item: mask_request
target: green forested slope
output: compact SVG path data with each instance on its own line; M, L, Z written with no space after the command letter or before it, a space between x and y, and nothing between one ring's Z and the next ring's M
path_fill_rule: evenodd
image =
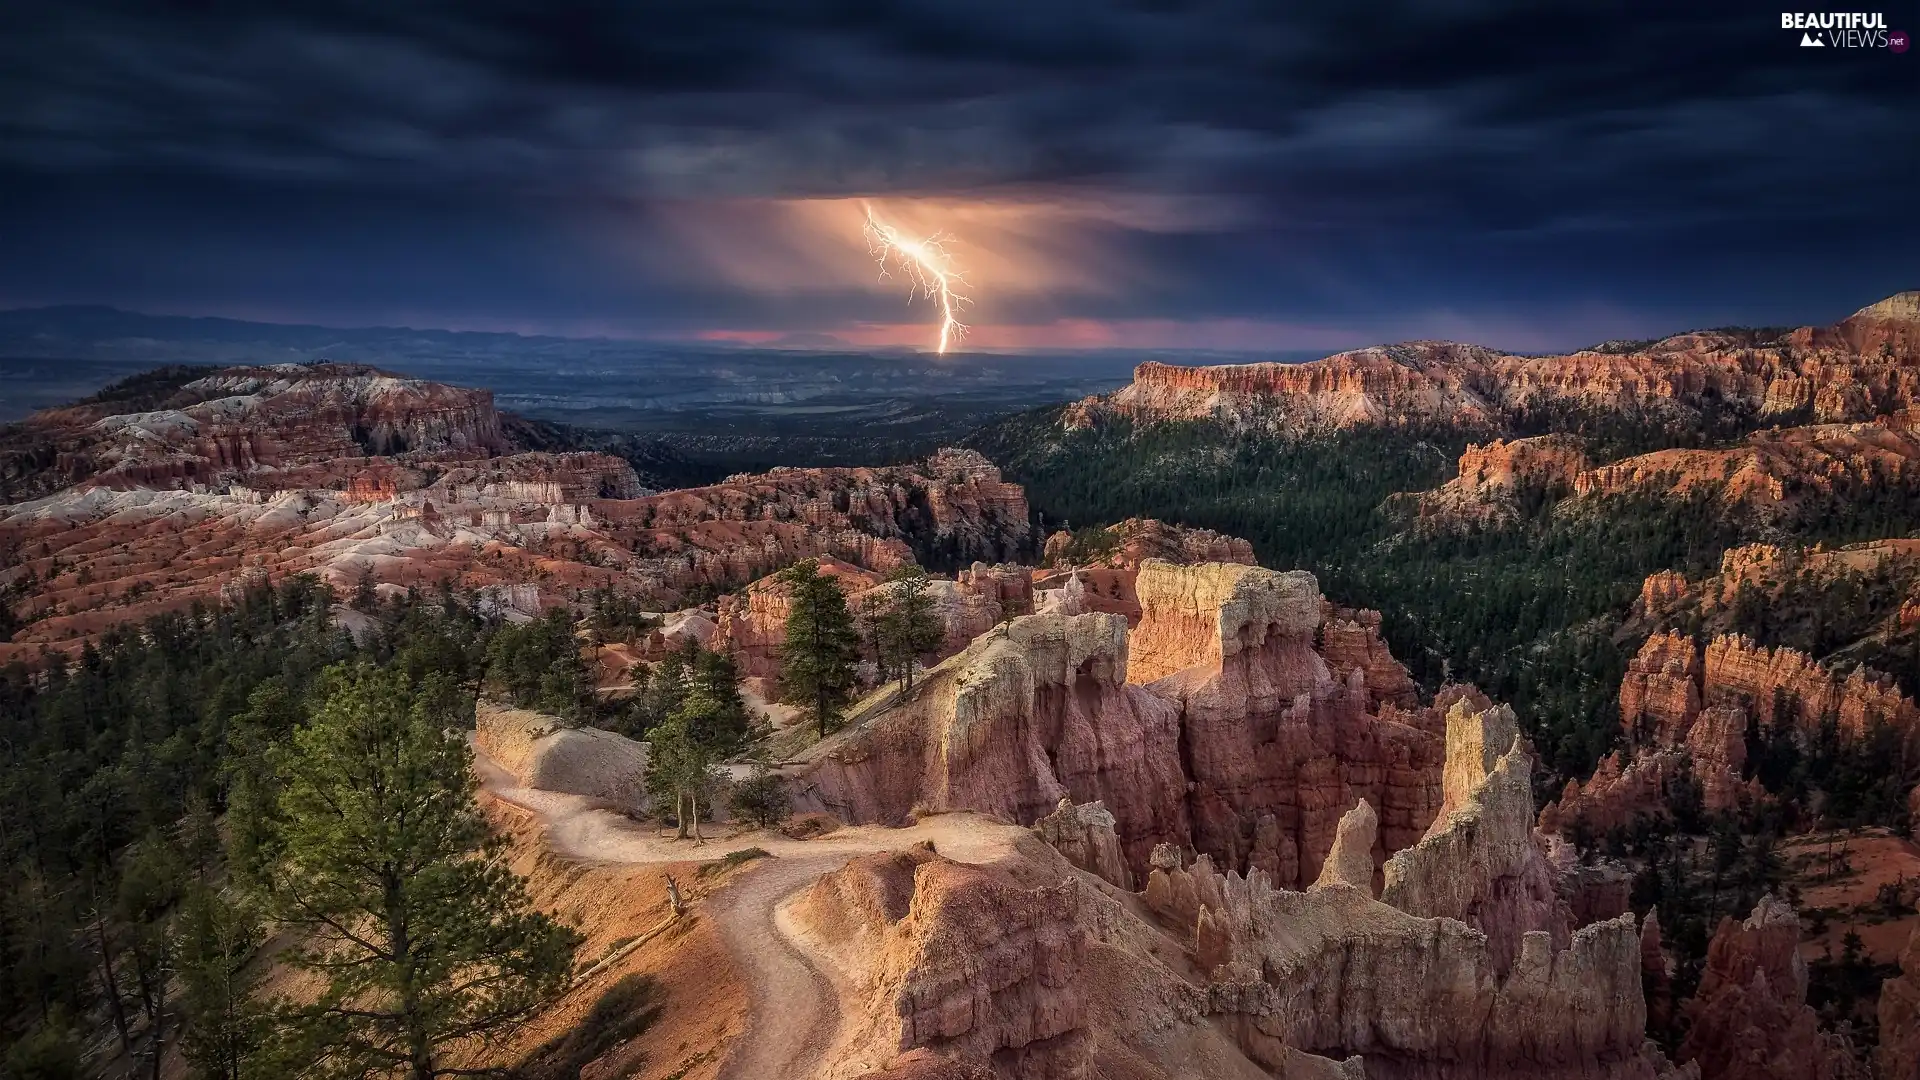
M1247 538L1265 566L1310 569L1333 600L1383 611L1385 635L1394 651L1429 688L1450 677L1465 680L1514 705L1529 725L1555 778L1586 775L1617 737L1616 688L1643 629L1627 626L1628 609L1648 573L1671 568L1696 578L1715 570L1726 547L1756 540L1838 543L1920 529L1920 499L1911 487L1863 488L1804 503L1791 519L1764 519L1726 508L1710 486L1683 497L1656 492L1558 501L1546 496L1523 501L1524 521L1504 528L1425 535L1389 506L1389 495L1434 488L1451 477L1469 436L1453 431L1371 429L1289 438L1239 432L1205 421L1136 426L1122 422L1065 432L1055 408L1023 413L977 432L968 440L1023 485L1047 528L1095 525L1139 515L1210 528ZM1636 449L1673 442L1660 432L1613 425L1604 434L1608 447Z

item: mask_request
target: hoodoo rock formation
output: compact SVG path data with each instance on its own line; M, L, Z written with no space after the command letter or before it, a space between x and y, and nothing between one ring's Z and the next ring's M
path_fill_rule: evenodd
M1322 621L1318 629L1319 651L1331 671L1338 672L1362 671L1372 706L1391 705L1410 715L1399 718L1427 730L1439 730L1431 722L1436 710L1418 710L1418 688L1407 668L1393 658L1381 635L1382 615L1378 611L1337 607L1323 602Z
M1076 616L1040 615L1020 617L974 641L966 650L927 672L909 699L821 743L807 753L797 778L799 805L831 811L850 821L896 822L914 813L969 809L1029 824L1055 810L1061 799L1105 803L1131 866L1142 872L1153 845L1186 840L1186 779L1180 768L1178 713L1169 702L1127 681L1128 641L1125 620L1113 614L1090 613Z
M1742 781L1749 727L1769 730L1782 723L1812 737L1831 716L1844 736L1857 738L1882 723L1899 733L1905 742L1920 748L1920 709L1885 677L1859 667L1842 679L1804 654L1789 648L1766 649L1739 635L1717 636L1703 648L1684 634L1659 633L1651 635L1629 666L1620 691L1621 717L1630 751L1609 754L1586 784L1570 780L1562 798L1542 811L1541 827L1554 831L1580 820L1597 833L1630 822L1636 815L1661 812L1664 786L1687 768L1701 785L1704 804L1711 812L1730 809L1760 794L1754 781Z
M1132 890L1133 878L1114 830L1115 818L1101 803L1076 804L1064 796L1055 811L1035 823L1034 832L1075 866L1091 873L1124 890Z
M1900 957L1901 974L1882 983L1878 1003L1879 1043L1876 1060L1879 1072L1877 1080L1920 1080L1920 927L1911 936Z
M1670 1065L1644 1038L1643 935L1630 914L1588 926L1557 942L1550 931L1525 932L1511 966L1497 964L1487 935L1453 918L1416 916L1372 898L1376 817L1364 800L1343 816L1320 878L1305 892L1275 888L1262 870L1220 873L1206 854L1187 862L1173 844L1156 848L1144 890L1131 900L1075 871L1063 851L1030 837L986 865L962 866L924 848L858 858L803 890L790 909L793 921L860 993L863 1009L842 1029L839 1060L851 1070L904 1059L1028 1080L1123 1075L1155 1080L1189 1076L1353 1080L1370 1076L1438 1080L1544 1077L1554 1080L1658 1080L1699 1075ZM1042 824L1041 833L1101 832L1085 807L1066 803ZM1531 832L1524 813L1487 827ZM1478 786L1464 797L1470 806L1487 800Z
M1511 710L1456 691L1443 698L1445 737L1371 713L1364 665L1336 673L1312 645L1329 610L1310 575L1223 564L1181 567L1150 561L1141 568L1142 622L1131 634L1115 614L1037 615L1013 620L930 672L911 699L869 707L792 771L801 803L860 821L967 808L1034 824L1036 848L989 871L950 867L931 853L853 865L813 887L795 911L891 1007L876 1007L859 1028L876 1062L918 1047L1017 1077L1096 1076L1102 1056L1211 1016L1244 1057L1283 1076L1635 1078L1681 1076L1646 1041L1642 983L1650 934L1626 913L1575 928L1561 873L1533 825L1530 756ZM1139 882L1155 929L1097 890L1061 879L1070 866L1122 890ZM1153 937L1170 929L1202 981L1172 980ZM1107 981L1123 979L1153 992L1123 1000ZM1137 1016L1104 1011L1115 1000L1141 1001ZM929 941L965 941L966 948L927 948Z
M1140 364L1130 385L1109 395L1087 399L1066 410L1068 427L1098 424L1104 416L1150 421L1205 419L1249 429L1308 431L1375 425L1436 424L1501 433L1530 416L1561 410L1620 412L1687 422L1709 412L1732 410L1748 416L1838 424L1857 423L1916 404L1920 389L1920 319L1913 314L1918 294L1904 293L1863 309L1833 327L1800 329L1780 338L1765 338L1753 331L1710 331L1678 335L1645 345L1605 346L1564 356L1522 357L1453 342L1417 342L1355 350L1303 365L1274 363L1198 367Z
M1744 922L1724 918L1708 948L1707 962L1696 995L1683 1009L1692 1024L1676 1056L1681 1063L1698 1063L1703 1080L1845 1080L1864 1076L1845 1040L1820 1030L1814 1010L1806 1004L1808 970L1799 950L1801 927L1793 908L1783 901L1767 896Z
M1187 867L1173 851L1158 851L1145 893L1147 907L1187 932L1199 968L1208 974L1209 1010L1223 1017L1248 1055L1284 1075L1288 1055L1303 1052L1335 1059L1361 1055L1366 1075L1402 1077L1653 1077L1673 1074L1670 1065L1644 1041L1641 936L1629 914L1572 932L1501 925L1485 934L1450 916L1420 916L1394 906L1392 896L1413 897L1389 862L1389 895L1371 899L1373 810L1364 801L1343 818L1323 875L1304 893L1273 887L1263 871L1220 874L1204 854ZM1435 835L1479 829L1492 834L1484 842L1462 837L1456 843L1520 850L1533 843L1526 812L1481 817L1480 810L1501 800L1486 789L1511 762L1523 797L1528 763L1522 750L1500 757L1488 779L1464 794L1462 806ZM1453 868L1470 894L1495 895L1507 868L1471 856ZM1471 755L1448 772L1462 778L1486 768L1483 752L1469 746L1464 712L1450 750ZM1519 944L1509 963L1498 962L1496 940L1509 935ZM1422 862L1437 853L1424 845L1409 852ZM1501 720L1492 716L1472 726L1498 729Z
M449 585L511 594L510 608L528 615L605 587L672 607L691 590L731 588L813 556L881 573L908 562L1002 560L1028 550L1031 530L1024 494L975 452L944 450L918 466L785 470L651 496L626 461L600 453L512 453L489 395L342 365L234 369L187 384L168 411L113 415L98 405L38 414L23 426L66 447L63 466L26 475L11 457L9 491L34 493L47 484L81 481L57 493L0 508L0 549L14 554L0 584L26 583L14 607L25 625L0 655L76 644L106 626L213 600L242 582L269 582L312 572L344 591L364 580L401 587ZM988 625L1000 608L984 603L955 613L955 635ZM975 571L982 595L1018 594L991 571Z
M1215 562L1255 565L1250 542L1208 530L1168 524L1154 519L1128 519L1088 537L1057 531L1045 543L1043 559L1046 569L1033 572L1033 588L1039 591L1037 610L1052 610L1070 614L1088 611L1112 612L1125 615L1131 625L1139 623L1141 612L1136 583L1141 565L1149 559L1181 565Z
M1530 780L1531 756L1523 749L1512 709L1500 705L1474 712L1462 701L1448 713L1442 813L1420 842L1395 854L1386 864L1382 901L1412 915L1455 919L1485 933L1496 972L1510 971L1529 933L1543 932L1556 950L1566 948L1573 925L1573 913L1557 891L1558 876L1533 832L1534 813Z
M1004 1080L1088 1080L1103 1076L1174 1080L1198 1076L1228 1080L1258 1080L1273 1075L1253 1063L1229 1030L1210 1020L1209 994L1192 980L1184 947L1103 886L1091 885L1052 850L1031 839L994 863L968 867L924 849L856 859L802 891L791 906L792 920L860 992L861 1010L844 1026L836 1061L848 1076L881 1064L929 1071L899 1073L913 1078L994 1077ZM1277 1046L1269 1051L1289 1080L1365 1080L1359 1060L1343 1063Z
M1144 615L1133 637L1131 679L1178 706L1191 792L1193 847L1233 870L1257 865L1280 886L1299 887L1316 879L1341 813L1364 797L1379 811L1381 844L1376 861L1420 838L1438 810L1442 742L1428 731L1370 711L1375 700L1364 665L1336 671L1313 646L1325 610L1312 575L1219 564L1182 568L1149 561L1137 581Z
M1316 879L1343 811L1365 798L1378 809L1382 828L1375 863L1422 836L1439 808L1443 740L1435 734L1446 707L1402 708L1412 683L1381 649L1349 649L1340 669L1313 648L1328 619L1350 628L1356 622L1322 601L1312 576L1227 563L1182 567L1150 560L1140 568L1141 622L1131 633L1117 614L1037 615L1013 619L929 672L909 701L879 705L844 732L811 749L794 771L802 802L856 821L894 821L918 810L972 809L1032 824L1068 796L1076 803L1101 801L1111 814L1131 873L1144 876L1153 847L1164 842L1198 849L1234 870L1256 865L1288 887Z

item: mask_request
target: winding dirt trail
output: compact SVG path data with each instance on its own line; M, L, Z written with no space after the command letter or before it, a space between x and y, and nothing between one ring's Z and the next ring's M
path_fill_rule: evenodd
M843 1013L835 982L814 963L778 914L780 903L821 875L840 867L850 855L768 860L711 898L705 905L747 977L751 995L748 1029L733 1047L719 1074L722 1080L752 1080L775 1077L801 1079L817 1075L841 1029Z
M578 860L621 863L714 862L732 852L758 847L772 855L745 868L699 905L712 918L749 984L750 1014L745 1033L731 1045L719 1074L721 1080L809 1080L821 1074L843 1031L845 1017L857 1006L782 915L782 902L822 875L838 869L855 855L904 849L930 840L944 856L963 862L988 864L1011 854L1014 837L1027 831L969 814L938 815L908 828L846 827L818 839L798 841L765 830L717 837L699 844L677 841L578 796L519 787L517 778L476 748L474 765L483 789L490 795L533 812L540 818L548 845L557 853Z

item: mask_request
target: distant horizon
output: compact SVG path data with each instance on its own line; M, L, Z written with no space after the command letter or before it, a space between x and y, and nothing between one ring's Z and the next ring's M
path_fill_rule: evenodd
M1466 337L1411 337L1365 341L1333 347L1321 346L1228 347L1168 344L1000 347L971 345L964 341L943 359L933 349L901 344L862 344L825 331L757 332L751 335L607 333L569 333L527 328L511 329L476 325L331 321L130 308L109 303L77 302L0 306L0 318L39 315L99 315L218 324L236 327L261 326L287 331L316 331L364 334L395 333L464 335L512 339L533 343L602 343L641 346L668 346L726 354L764 352L800 355L843 354L876 357L915 357L949 364L970 356L1140 356L1165 355L1284 358L1273 362L1298 363L1359 349L1428 340L1477 345L1519 355L1554 355L1615 341L1653 341L1680 334L1718 329L1790 327L1831 325L1874 303L1912 290L1896 290L1815 322L1781 321L1746 323L1704 321L1669 327L1657 333L1620 334L1583 340L1580 345L1544 349L1506 346L1496 341ZM7 350L0 358L15 359L53 358L25 356Z

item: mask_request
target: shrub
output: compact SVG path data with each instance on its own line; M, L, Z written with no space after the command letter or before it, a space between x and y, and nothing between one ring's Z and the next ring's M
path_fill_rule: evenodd
M791 800L784 778L762 766L749 778L736 785L731 802L732 809L736 815L760 828L775 828L791 816Z
M698 874L703 877L719 874L760 858L770 857L770 853L759 847L751 847L729 853L716 861L702 864L698 870Z

